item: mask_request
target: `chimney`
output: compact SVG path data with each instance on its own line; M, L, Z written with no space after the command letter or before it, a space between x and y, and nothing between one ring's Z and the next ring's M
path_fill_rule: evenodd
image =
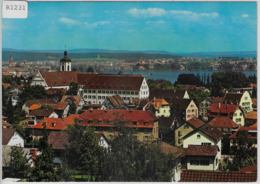
M220 108L220 101L218 104L218 108Z

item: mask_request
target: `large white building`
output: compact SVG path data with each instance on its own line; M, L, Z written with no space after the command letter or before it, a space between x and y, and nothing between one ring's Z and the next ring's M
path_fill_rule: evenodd
M142 75L130 75L98 74L83 74L80 72L75 71L71 71L71 60L67 58L67 51L64 51L64 57L60 61L60 72L38 72L33 78L31 84L33 86L43 86L47 90L51 88L62 89L69 89L71 82L79 83L79 94L83 97L84 101L93 104L102 104L108 95L109 96L118 95L127 103L134 99L141 99L149 97L149 88L145 79Z
M122 75L102 74L81 74L85 76L85 80L82 84L82 95L86 103L87 102L93 104L103 104L107 96L119 95L123 100L123 101L127 103L131 101L133 99L141 99L148 98L149 96L149 88L145 79L142 75Z

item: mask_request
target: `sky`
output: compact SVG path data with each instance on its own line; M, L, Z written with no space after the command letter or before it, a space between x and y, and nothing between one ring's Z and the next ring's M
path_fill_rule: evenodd
M118 50L141 51L153 50L158 51L167 51L175 53L208 52L228 52L257 51L257 11L256 2L28 2L29 13L27 19L2 19L2 48L8 48L26 50L63 50L66 44L67 50L76 49L101 49Z

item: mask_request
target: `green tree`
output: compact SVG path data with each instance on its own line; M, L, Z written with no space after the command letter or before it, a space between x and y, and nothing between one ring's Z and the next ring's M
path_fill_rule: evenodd
M77 109L76 105L74 101L72 101L69 108L69 114L76 114L76 109Z
M69 168L72 169L76 170L81 172L82 176L85 175L89 175L93 178L92 179L100 177L97 175L101 172L99 170L101 162L100 160L100 156L103 152L102 148L98 145L98 141L95 136L94 134L94 130L91 128L79 125L76 121L72 126L69 126L67 130L68 134L68 138L69 144L66 148L65 159L64 158L65 163L67 163Z
M57 170L53 162L53 152L51 147L48 143L48 135L46 130L45 128L43 132L43 136L40 140L39 146L39 150L41 153L40 155L36 156L35 165L35 166L33 169L29 178L30 181L46 181L44 182L51 181L59 181L60 177L59 178L59 173L57 173Z
M257 162L257 150L256 148L251 145L253 145L253 141L252 139L248 139L248 132L246 131L239 131L237 134L237 146L233 146L231 150L232 152L235 156L232 162L228 165L229 170L233 171L237 171L244 167L258 163Z
M12 104L12 100L13 99L9 98L6 108L5 113L4 111L4 115L7 117L7 121L12 124L16 121L15 120L14 108Z
M66 93L66 95L77 95L79 86L78 87L78 83L72 82L71 81L69 89Z
M173 164L171 155L168 156L161 152L160 147L156 144L144 144L140 142L135 138L133 129L125 127L123 125L118 127L118 135L112 140L111 145L111 149L106 153L104 163L105 163L103 168L105 171L103 176L103 180L108 181L170 181L172 172Z
M28 163L29 159L29 156L28 158L25 156L28 156L23 154L22 148L17 147L13 146L15 147L11 147L11 151L10 156L11 160L10 161L10 177L19 178L27 178L30 170L30 167Z
M199 102L200 103L205 99L210 96L210 92L204 91L206 92L202 91L193 91L189 90L188 93L191 99L193 99L196 105L199 106Z
M47 92L44 88L43 86L31 86L29 83L27 86L26 84L22 92L22 93L19 94L19 96L18 107L22 107L22 106L25 102L26 100L37 99L43 99L47 97Z

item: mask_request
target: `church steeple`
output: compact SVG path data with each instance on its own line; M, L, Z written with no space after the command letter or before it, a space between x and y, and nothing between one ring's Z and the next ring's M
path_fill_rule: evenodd
M13 65L13 60L12 53L10 53L9 66L10 67L14 66Z
M60 61L60 71L71 71L71 59L68 58L67 55L68 54L66 48L66 44L65 47L64 56Z

